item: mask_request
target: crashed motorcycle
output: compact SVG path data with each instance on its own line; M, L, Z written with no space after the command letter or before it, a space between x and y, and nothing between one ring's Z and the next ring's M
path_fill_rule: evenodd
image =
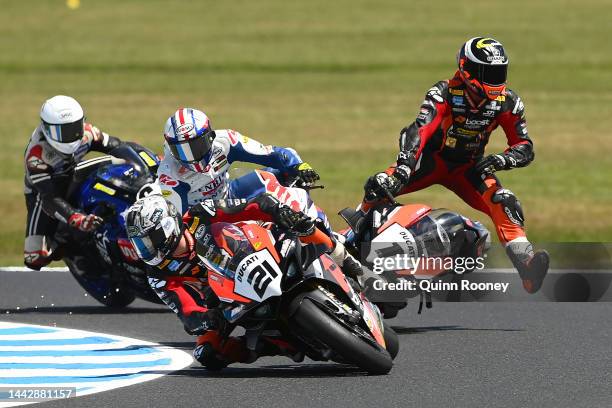
M382 192L386 194L386 199L379 202L365 214L358 210L346 208L338 213L350 227L339 232L349 251L360 260L365 267L366 275L364 279L368 295L382 310L385 318L395 317L398 311L405 306L408 293L377 293L371 289L376 279L398 284L403 280L410 281L439 278L448 273L468 273L478 267L483 267L482 260L491 244L489 231L483 224L446 209L435 209L423 204L399 204L388 192ZM410 294L420 294L419 314L421 313L424 297L427 308L431 308L431 293L417 290ZM475 261L468 264L464 263L467 258Z
M87 293L99 302L110 307L125 307L134 301L136 297L155 303L163 303L149 285L146 273L148 266L140 260L127 237L123 215L127 208L135 201L138 192L144 185L154 181L160 159L151 151L134 143L128 143L118 148L117 155L118 159L107 156L96 158L79 163L68 191L68 200L72 205L86 213L95 214L103 218L104 222L93 234L87 234L69 227L65 224L60 224L56 233L54 239L70 272Z
M397 335L383 321L378 308L365 297L326 253L322 245L302 243L297 236L270 223L241 222L236 224L218 223L206 228L202 226L195 231L196 249L203 265L208 269L208 283L220 301L223 314L221 334L227 336L237 327L245 328L246 347L255 352L264 335L274 333L313 360L324 361L330 360L357 366L372 374L386 374L392 367L392 361L399 349Z

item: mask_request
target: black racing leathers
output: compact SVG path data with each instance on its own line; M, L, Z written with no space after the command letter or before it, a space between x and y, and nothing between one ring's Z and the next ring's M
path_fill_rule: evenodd
M119 139L102 132L94 126L85 122L82 143L79 149L73 155L65 155L52 148L46 141L43 135L41 125L34 131L25 152L25 194L38 194L42 203L42 207L46 214L64 222L76 211L64 198L75 170L86 154L90 151L95 151L109 154L122 143Z

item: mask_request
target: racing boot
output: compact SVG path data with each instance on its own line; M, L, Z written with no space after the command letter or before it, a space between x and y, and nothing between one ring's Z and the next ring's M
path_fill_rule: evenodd
M44 267L50 264L52 261L51 257L46 256L42 251L32 251L28 252L24 252L24 265L29 268L33 270L40 271Z
M259 341L257 345L257 357L270 356L276 356L280 355L285 356L296 362L302 362L305 357L305 353L298 350L285 340L276 336L263 336L259 338L263 341Z
M533 251L533 247L531 243L525 240L517 242L516 241L510 242L506 245L506 251L508 256L517 270L522 281L524 289L531 294L538 292L541 287L549 268L550 258L548 252L544 250Z
M345 275L349 277L355 281L359 282L361 276L363 276L363 272L361 263L351 255L349 254L344 245L340 240L334 238L334 248L330 254L329 254L336 264L340 265L342 270Z
M193 354L194 358L199 362L207 369L213 371L218 371L226 367L230 364L239 362L244 363L249 363L254 361L252 354L246 347L246 343L242 338L232 337L222 339L217 330L211 330L202 335L198 336Z
M24 265L29 268L35 270L39 270L54 261L61 260L62 258L63 251L59 250L56 242L43 235L33 235L26 237L24 249Z

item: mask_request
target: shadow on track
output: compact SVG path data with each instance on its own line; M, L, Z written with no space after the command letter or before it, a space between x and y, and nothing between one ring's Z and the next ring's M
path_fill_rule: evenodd
M196 339L195 335L193 341L180 341L172 342L174 341L168 342L156 342L162 346L166 346L174 348L191 350L195 347Z
M369 376L366 372L355 367L351 366L330 363L326 364L322 363L307 363L303 364L274 365L254 367L228 367L220 371L210 371L202 367L197 366L178 371L168 374L168 376L176 376L202 378L306 378L350 377L356 377Z
M194 362L194 366L177 371L157 370L138 370L137 374L162 374L170 377L211 378L227 379L270 378L320 378L343 377L360 377L369 376L368 373L355 367L346 365L330 363L327 364L321 363L294 364L244 367L228 367L220 371L210 371ZM121 377L134 374L135 372L116 374L109 375L109 377ZM146 346L140 346L136 345L126 349L135 350Z
M158 308L136 307L114 308L103 306L45 306L43 307L14 308L8 309L0 309L1 313L16 314L41 313L44 314L67 314L71 313L74 315L92 315L103 314L107 315L118 314L144 314L151 313L155 314L166 313L172 313L171 309L162 307Z
M436 326L414 327L392 326L393 330L399 335L410 334L415 334L439 331L489 331L512 332L517 332L524 331L524 329L511 329L479 328L473 328L465 327L454 325L448 325L446 326Z

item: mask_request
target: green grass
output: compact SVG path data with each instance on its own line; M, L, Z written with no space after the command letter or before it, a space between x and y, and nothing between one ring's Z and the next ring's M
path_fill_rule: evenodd
M536 147L536 161L528 168L500 174L503 183L518 195L526 212L529 237L541 241L609 241L612 234L610 171L612 164L608 119L612 116L612 46L609 41L611 12L608 1L497 2L316 1L288 2L278 0L217 2L84 0L79 10L69 10L63 1L0 1L0 97L1 177L0 264L20 263L25 219L22 194L23 150L37 121L40 104L58 92L74 96L85 106L89 120L118 137L134 140L160 151L163 121L179 106L196 106L206 111L217 128L231 127L266 143L293 146L321 172L326 189L314 193L316 201L331 213L360 201L364 179L387 166L396 155L398 130L413 120L424 93L433 83L454 73L454 54L465 39L478 34L493 35L505 43L511 57L510 85L525 100L530 132ZM451 193L436 186L403 199L455 209L483 221L486 217L470 209ZM503 148L505 136L499 131L492 135L491 153Z

